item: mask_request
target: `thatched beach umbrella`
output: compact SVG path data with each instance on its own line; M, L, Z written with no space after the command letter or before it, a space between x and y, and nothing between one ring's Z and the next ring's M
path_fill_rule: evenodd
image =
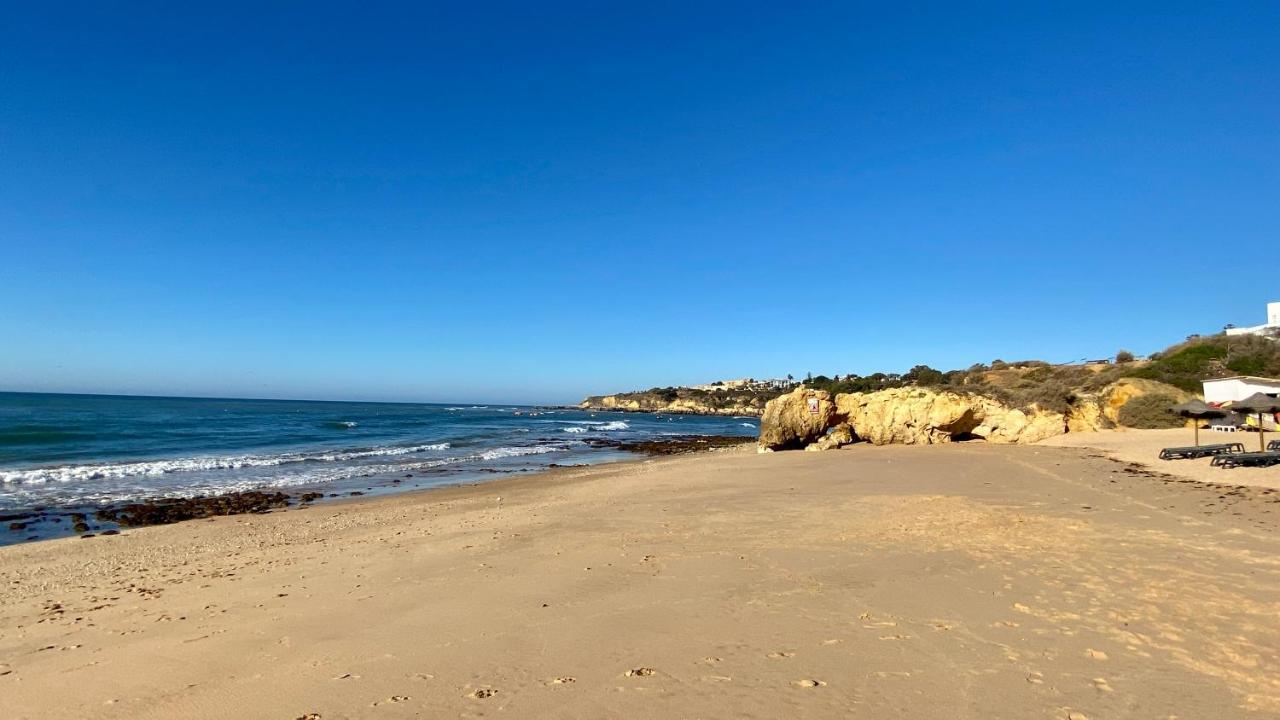
M1193 424L1195 441L1195 445L1199 446L1198 437L1199 424L1198 419L1221 418L1227 415L1225 411L1212 407L1197 399L1192 400L1173 406L1169 410L1185 418L1190 418L1196 420Z
M1265 451L1265 442L1264 437L1265 433L1262 415L1280 413L1280 399L1274 398L1262 393L1258 392L1245 399L1232 404L1231 409L1238 412L1257 413L1259 421L1260 448Z

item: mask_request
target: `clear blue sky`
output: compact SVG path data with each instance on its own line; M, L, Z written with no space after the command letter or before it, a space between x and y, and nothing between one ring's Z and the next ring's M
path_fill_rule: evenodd
M1062 360L1160 348L1190 333L1263 322L1263 304L1280 296L1280 3L947 3L899 11L893 3L604 3L306 4L7 3L0 29L0 389L394 400L572 401L587 393L746 376L904 370L919 362L945 369L998 358Z

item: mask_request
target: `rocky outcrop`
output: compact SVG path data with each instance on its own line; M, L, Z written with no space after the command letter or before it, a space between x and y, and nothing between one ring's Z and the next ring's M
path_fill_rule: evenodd
M836 405L827 391L809 389L801 387L791 393L777 397L767 403L762 417L759 444L762 450L794 449L803 447L818 440L832 427L836 412Z
M707 394L707 398L681 397L671 398L658 393L638 392L588 397L578 405L579 409L600 411L643 412L678 414L715 415L759 417L762 413L766 402L766 398L746 397L732 397L727 394Z
M1086 432L1117 426L1120 408L1132 398L1152 393L1186 399L1189 394L1162 383L1147 380L1125 379L1108 386L1095 395L1080 395L1066 414L1034 406L1024 409L1014 408L988 396L917 387L897 388L868 393L839 394L834 398L832 411L826 411L827 393L802 388L768 402L762 418L759 445L761 451L801 447L817 450L831 449L859 440L877 444L935 444L974 439L997 443L1032 443L1069 432ZM819 413L810 413L809 400L817 396Z
M837 396L837 414L851 425L858 438L876 444L934 444L966 439L980 439L1002 443L1020 443L1033 442L1065 432L1066 420L1062 414L1034 409L1027 411L1010 408L988 397L921 388L899 388L871 393L842 394Z
M1101 404L1096 397L1082 397L1071 408L1066 417L1066 431L1072 433L1091 432L1112 427L1116 424L1107 418L1104 413Z
M847 423L840 423L816 442L805 446L805 451L819 451L835 449L855 442L856 438L852 431L852 426Z
M1157 395L1174 398L1176 404L1193 399L1194 395L1175 386L1152 380L1137 378L1123 378L1109 385L1100 392L1098 398L1102 415L1113 425L1120 425L1120 410L1132 399L1145 395Z

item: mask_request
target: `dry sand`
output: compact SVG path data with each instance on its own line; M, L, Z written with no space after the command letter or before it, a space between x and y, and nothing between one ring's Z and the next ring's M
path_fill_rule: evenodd
M1088 433L1072 433L1051 438L1042 442L1040 446L1073 447L1097 449L1117 459L1127 462L1149 465L1158 471L1205 482L1220 484L1280 488L1280 466L1265 468L1236 468L1228 469L1212 466L1212 458L1162 461L1158 459L1161 449L1194 445L1194 437L1190 429L1141 430L1129 429L1119 429ZM1242 443L1246 451L1255 452L1259 450L1259 436L1255 433L1238 432L1230 433L1202 430L1199 437L1201 445L1235 442ZM1280 434L1266 433L1265 440L1280 438Z
M121 535L0 548L0 717L7 718L727 718L1259 718L1280 716L1280 492L1256 488L1218 488L1134 468L1085 449L965 445L927 447L854 447L835 452L758 454L735 451L549 474L477 486L131 531Z

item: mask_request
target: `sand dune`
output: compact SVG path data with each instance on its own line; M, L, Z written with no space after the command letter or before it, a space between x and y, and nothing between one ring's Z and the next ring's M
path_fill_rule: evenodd
M0 549L0 715L9 718L388 718L433 717L591 718L1116 718L1280 717L1280 491L1207 486L1117 463L1086 449L965 445L930 447L854 447L835 452L760 455L736 451L555 473L464 488L140 530L113 537L62 540Z

